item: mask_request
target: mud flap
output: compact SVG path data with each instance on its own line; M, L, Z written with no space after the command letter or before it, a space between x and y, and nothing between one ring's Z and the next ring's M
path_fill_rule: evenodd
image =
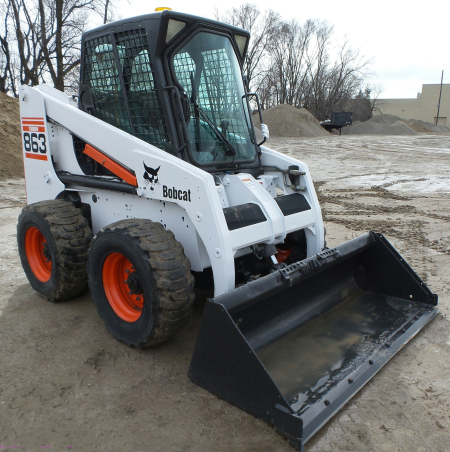
M371 232L367 234L284 268L223 295L207 301L189 373L190 378L199 385L249 413L269 423L298 450L335 414L410 340L437 314L437 298L381 234Z

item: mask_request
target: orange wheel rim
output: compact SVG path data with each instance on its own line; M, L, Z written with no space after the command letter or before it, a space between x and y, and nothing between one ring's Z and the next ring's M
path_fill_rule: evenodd
M144 299L139 277L130 261L123 255L119 253L110 253L104 261L102 272L103 287L108 301L111 307L118 316L123 320L129 322L134 322L138 320L142 312Z
M35 227L29 227L25 234L25 252L30 267L35 277L42 282L48 282L51 276L52 264L51 257L47 242L40 230Z
M278 262L281 263L285 261L290 255L292 251L292 248L285 250L278 248L277 249L277 255L276 257Z

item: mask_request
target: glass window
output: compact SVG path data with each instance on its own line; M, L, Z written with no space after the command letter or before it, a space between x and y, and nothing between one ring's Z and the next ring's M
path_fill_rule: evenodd
M82 77L83 83L89 87L95 110L95 115L99 118L131 134L131 128L124 98L118 70L116 63L113 46L110 40L110 35L106 36L87 41L84 43L84 65ZM122 61L124 49L118 47L119 57Z
M239 63L229 38L204 32L196 35L175 55L173 61L176 78L187 94L191 104L191 116L188 127L192 155L199 164L208 164L224 162L253 160L256 153L251 125L251 120L247 110L247 106ZM231 145L236 155L231 155L229 147L225 141Z
M160 148L164 148L168 140L164 118L155 87L155 83L148 50L148 43L145 29L138 29L114 34L119 66L117 64L114 49L114 45L111 41L111 35L86 41L84 45L84 67L82 77L83 83L89 86L95 109L95 115L101 119L139 138Z
M119 52L131 119L133 126L135 136L160 148L164 149L168 140L167 131L163 114L159 101L156 89L152 67L149 54L147 35L145 29L138 29L115 34L118 49L123 47L125 50L122 56Z

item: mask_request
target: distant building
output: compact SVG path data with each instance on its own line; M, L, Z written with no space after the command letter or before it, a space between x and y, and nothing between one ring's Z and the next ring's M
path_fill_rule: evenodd
M403 119L415 119L429 122L436 123L437 107L439 99L440 84L424 84L422 87L422 92L417 94L417 98L413 99L380 99L376 101L376 108L380 111L374 111L374 114L392 114L398 116ZM443 84L440 106L438 124L450 126L450 84Z

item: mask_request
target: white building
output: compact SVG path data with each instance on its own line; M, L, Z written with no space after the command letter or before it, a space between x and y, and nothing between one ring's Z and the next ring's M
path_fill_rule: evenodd
M422 87L422 92L417 94L417 98L409 99L380 99L376 101L376 107L379 111L373 113L392 114L398 116L403 119L415 119L429 122L436 123L436 117L438 108L437 105L439 100L440 84L424 84ZM450 84L443 84L439 113L438 125L450 125Z

